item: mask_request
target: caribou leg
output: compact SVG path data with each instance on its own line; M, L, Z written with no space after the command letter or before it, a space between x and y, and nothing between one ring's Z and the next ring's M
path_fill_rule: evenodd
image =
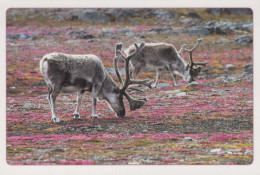
M160 72L157 68L156 73L156 78L155 83L151 85L153 87L151 88L156 88L157 84L158 86L160 76Z
M94 84L92 88L91 97L92 95L92 113L91 118L98 118L98 115L96 113L96 106L98 94L101 88L102 84Z
M75 120L76 119L80 119L79 110L82 100L82 99L84 92L85 91L79 91L81 92L77 92L77 103L76 108L73 114Z
M56 111L56 106L55 104L56 98L58 95L60 91L61 87L62 86L55 86L51 89L53 90L49 93L49 98L50 104L52 115L52 121L56 123L60 122L60 120L57 116Z
M97 99L96 98L92 98L92 113L91 118L98 118L98 115L96 113L96 105Z

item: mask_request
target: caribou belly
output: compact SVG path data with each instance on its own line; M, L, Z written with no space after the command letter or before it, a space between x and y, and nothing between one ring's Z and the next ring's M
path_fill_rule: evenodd
M76 86L64 86L63 88L62 86L61 92L65 93L69 93L78 92L82 90L83 89Z

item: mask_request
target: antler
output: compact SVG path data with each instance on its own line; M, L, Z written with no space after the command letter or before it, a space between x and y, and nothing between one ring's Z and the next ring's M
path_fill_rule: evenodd
M135 99L130 96L126 91L130 84L140 84L150 87L148 88L152 88L151 85L153 81L153 80L148 79L142 80L138 80L130 79L129 66L130 59L136 56L141 52L145 45L145 44L146 43L142 42L139 47L135 42L134 44L136 48L136 49L133 53L126 57L122 52L121 50L122 48L122 43L118 43L116 46L115 56L114 61L114 65L116 74L120 83L120 90L122 94L126 97L129 102L130 106L130 110L134 110L139 108L144 105L144 104L146 101L146 99ZM126 78L124 82L123 80L120 74L119 75L118 67L117 63L119 58L118 54L120 54L124 60L125 62L125 68Z
M207 62L195 62L197 63L193 62L192 55L192 53L199 45L202 41L204 39L201 38L199 39L198 39L196 44L192 49L188 50L186 47L186 45L182 45L180 51L181 52L183 50L187 51L188 53L189 51L191 64L191 68L192 70L193 66L197 65L206 66Z
M179 53L180 55L185 48L186 48L186 44L182 44L184 45L181 45L181 50L180 48Z
M132 84L140 84L150 87L148 88L152 88L151 85L153 81L153 80L148 79L142 80L138 80L130 79L129 66L130 59L136 56L141 52L145 45L145 44L143 41L138 48L137 42L136 44L135 42L134 44L136 48L136 49L133 53L126 57L121 51L122 45L121 43L117 44L116 47L116 55L114 60L114 64L117 77L120 82L121 86L120 90L123 91L125 91L131 83ZM123 58L125 61L125 69L126 77L125 81L123 81L119 73L117 64L118 58L118 54L120 54Z

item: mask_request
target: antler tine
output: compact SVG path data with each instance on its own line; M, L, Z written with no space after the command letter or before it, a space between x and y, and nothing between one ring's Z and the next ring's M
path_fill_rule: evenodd
M119 57L117 55L117 54L119 50L121 54L123 53L121 53L122 47L122 43L117 43L116 45L115 54L114 61L113 62L115 70L115 72L120 83L120 86L122 86L124 82L120 74L119 75L118 64L117 64ZM124 55L121 56L125 57L124 56Z
M186 44L182 44L184 45L181 45L181 47L179 51L179 54L183 53L181 52L186 49Z
M134 44L136 48L135 52L134 52L128 56L126 58L123 53L119 50L116 52L118 53L124 58L125 62L125 68L126 78L123 84L123 87L121 89L122 92L126 90L130 84L142 84L149 87L150 88L151 88L152 80L148 79L142 80L132 80L130 79L129 66L130 59L136 56L141 52L145 45L145 44L146 43L142 42L139 47L136 42L135 44L134 42Z
M200 62L194 63L192 57L192 53L199 45L203 40L203 38L201 38L197 40L197 42L193 48L189 50L187 48L183 47L184 50L190 53L191 68L195 65L199 65L204 66L208 63L206 62Z
M184 48L184 50L188 52L193 52L203 40L202 38L201 38L197 40L197 42L193 48L189 50L190 49ZM183 45L182 44L182 46L183 46Z

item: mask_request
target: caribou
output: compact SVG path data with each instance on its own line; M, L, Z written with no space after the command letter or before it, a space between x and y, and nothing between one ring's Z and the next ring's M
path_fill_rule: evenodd
M147 100L144 98L135 99L127 93L128 87L133 84L144 85L150 88L153 81L149 79L142 80L130 79L129 64L130 60L140 54L146 44L143 42L138 46L135 42L135 51L130 54L125 58L124 56L126 77L124 82L119 74L117 63L119 51L122 47L122 43L118 43L116 46L115 53L114 62L117 75L120 80L120 86L118 86L109 74L101 61L97 56L91 54L79 55L73 55L61 53L52 53L44 55L40 62L40 71L48 87L48 94L47 98L51 109L52 117L52 121L56 123L60 122L60 120L56 113L56 106L55 104L56 98L60 92L69 93L77 92L77 101L76 108L73 114L74 119L80 119L79 110L84 92L88 91L91 92L92 102L92 113L91 117L98 117L96 110L96 106L97 100L105 100L115 113L116 113L117 117L124 117L126 114L123 99L124 95L129 102L130 110L135 110L143 106Z
M192 53L199 45L204 39L200 38L192 49L187 49L185 44L182 45L180 50L178 52L174 45L166 43L147 43L140 53L130 61L130 77L135 79L140 72L156 71L156 79L154 84L152 84L152 87L156 87L158 84L160 76L162 72L169 72L172 76L174 82L174 86L178 86L176 79L176 74L180 75L186 82L190 82L195 81L195 77L198 75L201 70L201 66L206 66L207 62L194 62L192 58ZM185 62L181 55L183 51L189 52L190 56L190 64ZM134 45L129 46L124 52L127 56L133 53L135 49Z

